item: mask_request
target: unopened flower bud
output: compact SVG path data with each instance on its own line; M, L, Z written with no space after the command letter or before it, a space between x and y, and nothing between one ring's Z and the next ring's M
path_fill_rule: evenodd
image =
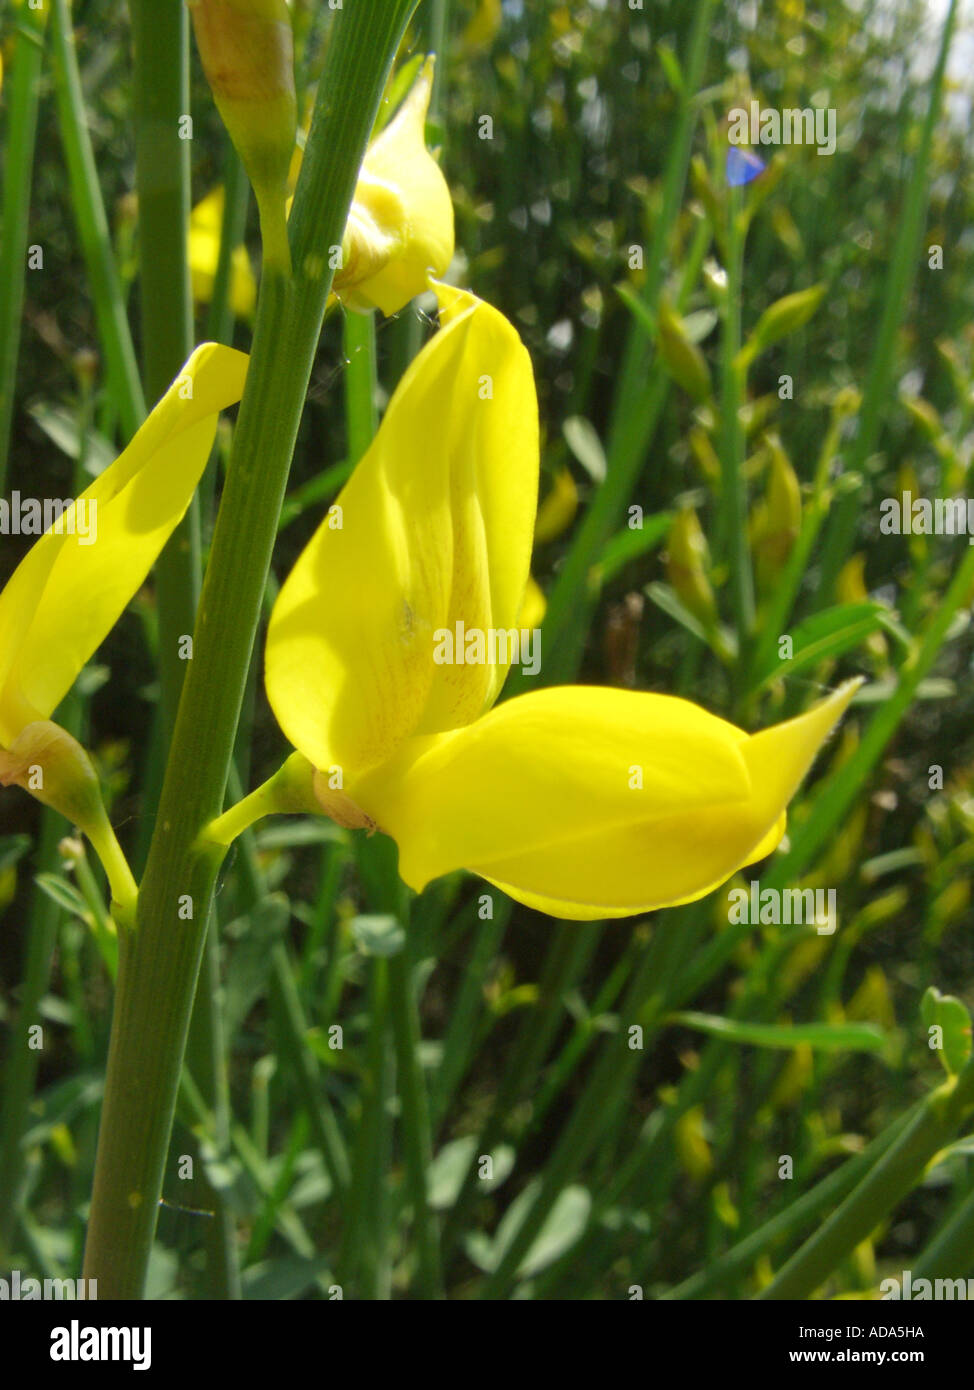
M454 231L452 201L443 173L425 146L425 120L432 92L433 59L429 57L398 112L366 152L349 215L342 247L342 267L335 272L334 289L348 309L367 310L377 307L386 315L394 314L427 288L430 275L441 277L453 257Z
M286 183L295 143L297 120L292 28L286 0L189 0L201 62L222 118L254 188L260 209L266 249L268 215L273 208L276 234L284 227Z
M695 511L688 506L677 513L670 530L667 545L667 573L673 588L688 610L709 626L716 619L716 604L707 573L709 562L709 548Z
M67 731L51 721L41 720L26 725L8 749L0 749L0 784L7 786L16 784L78 826L91 841L109 876L113 899L122 907L130 909L135 902L135 886L118 846L105 809L98 778L87 752Z

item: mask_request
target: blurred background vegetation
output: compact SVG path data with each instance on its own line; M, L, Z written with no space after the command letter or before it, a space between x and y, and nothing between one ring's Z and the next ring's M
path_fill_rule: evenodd
M457 877L406 903L389 843L359 839L326 823L270 823L230 861L218 903L232 1127L222 1130L193 1082L183 1096L151 1279L154 1294L196 1297L235 1286L254 1297L414 1295L599 1298L754 1295L866 1170L850 1166L944 1075L919 1008L930 985L974 1003L971 565L936 643L922 644L968 551L967 538L881 534L881 498L969 491L974 374L970 18L960 13L942 85L935 72L947 8L870 0L728 4L424 0L400 62L439 47L437 103L429 125L455 199L458 255L452 274L513 319L535 362L543 427L543 482L534 576L547 598L541 683L578 679L683 694L751 728L785 717L848 674L869 680L798 804L777 885L835 888L840 922L833 936L798 927L729 928L726 889L691 907L609 925L559 923L496 899L493 919L479 918L480 885ZM110 1015L111 983L98 951L99 881L65 828L13 790L0 798L0 1022L35 996L46 1044L24 1070L6 1041L2 1260L37 1273L73 1272L80 1258ZM65 169L64 126L46 35L28 238L44 248L44 269L27 275L7 490L62 497L113 454L119 427ZM156 766L153 596L147 588L111 636L74 699L111 794L113 819L137 861L148 843ZM830 1269L825 1292L870 1297L888 1269L965 1275L974 1261L971 1143L939 1157ZM138 303L129 31L125 4L76 0L72 14L89 132L137 347ZM338 309L327 321L299 441L274 572L285 574L350 467L345 398L370 344ZM768 168L741 190L725 186L726 112L755 98L765 105L835 108L838 149L761 148ZM193 203L227 178L229 149L193 53ZM374 326L380 405L428 331L421 305ZM237 766L249 786L277 766L284 751L256 673ZM293 4L304 85L312 88L330 21L326 5ZM742 628L735 583L743 563L756 582L754 636ZM785 296L816 289L775 329L751 338L764 312ZM5 121L17 43L9 24L3 37ZM232 1256L214 1250L217 1205L235 1231ZM175 1174L180 1153L199 1156L196 1195ZM4 537L0 562L5 579L28 542ZM779 666L779 634L791 633L799 660ZM728 486L727 453L740 456L741 492ZM424 1214L409 1175L419 1167L430 1197ZM213 331L213 306L199 303L199 337ZM755 351L745 380L735 351L749 339ZM257 217L249 208L244 240L254 254ZM246 313L231 340L249 346Z

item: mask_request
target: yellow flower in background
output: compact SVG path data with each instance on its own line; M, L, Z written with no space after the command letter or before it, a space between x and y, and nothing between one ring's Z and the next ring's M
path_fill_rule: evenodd
M535 530L535 544L543 544L558 537L571 526L577 512L579 499L577 486L570 471L563 467L554 476L550 489L538 508Z
M527 581L523 600L517 621L518 629L532 630L541 627L547 608L547 601L544 593L533 576L529 575Z
M434 60L429 56L394 118L370 145L361 168L343 240L343 267L335 272L333 288L347 308L366 310L378 307L386 316L398 312L408 301L428 288L429 275L440 276L446 271L454 252L454 223L451 196L443 172L425 145L425 122L432 92Z
M0 595L0 782L20 785L82 826L107 866L115 895L121 875L113 872L120 856L98 794L97 781L83 748L49 719L144 580L159 553L185 513L205 467L214 439L219 411L240 399L248 361L246 355L214 343L199 347L121 455L67 509L51 515L50 524L18 566Z
M418 892L437 876L462 868L477 873L523 903L565 918L624 916L699 897L775 847L783 833L786 806L856 687L848 684L803 715L752 736L683 699L607 688L567 687L528 693L492 709L510 665L509 638L518 621L528 577L538 484L537 403L530 360L513 327L495 310L466 293L437 286L443 326L406 371L372 445L282 587L269 623L265 682L275 716L301 757L284 765L290 804L272 794L274 779L250 797L259 812L298 808L302 764L320 805L343 825L383 829L398 842L400 876ZM454 658L461 653L460 626L484 636L483 659L441 661L443 634L458 632Z
M211 302L219 258L225 199L223 187L219 187L203 198L191 213L188 235L188 253L194 300L201 304ZM230 306L237 317L246 319L252 316L256 301L256 282L248 253L244 245L238 245L232 251L229 293Z
M498 32L503 21L502 0L477 0L476 9L465 28L460 39L461 51L470 52L490 45Z
M432 91L434 59L429 56L396 114L368 148L358 178L342 244L342 265L334 271L332 304L338 299L348 309L367 312L378 307L386 316L399 312L413 298L429 289L430 276L443 276L454 254L454 223L452 202L444 174L425 146L425 122ZM189 230L189 258L195 300L210 302L218 260L225 194L220 187L207 196L193 210ZM232 254L231 304L238 317L251 317L256 300L256 285L247 250L240 245ZM288 181L292 191L301 166L302 150L295 143Z

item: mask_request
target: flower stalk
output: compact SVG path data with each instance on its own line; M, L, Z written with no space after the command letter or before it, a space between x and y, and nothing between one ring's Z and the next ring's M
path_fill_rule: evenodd
M252 356L196 624L193 659L187 671L156 825L140 895L137 930L121 942L119 975L85 1261L85 1277L97 1278L102 1297L140 1297L153 1236L187 1029L216 875L214 859L196 844L200 832L222 809L240 709L292 452L330 286L329 248L340 243L357 172L395 50L415 0L362 0L337 15L305 159L289 224L292 275L266 266L259 298Z

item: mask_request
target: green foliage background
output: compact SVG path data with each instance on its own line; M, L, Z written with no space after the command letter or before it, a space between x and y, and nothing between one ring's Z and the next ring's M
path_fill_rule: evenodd
M456 877L409 902L395 875L395 847L320 823L268 823L229 860L218 900L222 993L233 1126L222 1138L194 1080L184 1089L150 1279L154 1295L195 1298L225 1287L211 1210L228 1213L246 1297L392 1296L626 1298L635 1284L647 1295L753 1297L875 1162L891 1128L944 1077L920 1004L929 985L974 1000L971 575L908 707L870 746L866 730L893 707L968 548L966 538L881 535L878 501L907 489L928 497L969 492L974 366L970 92L948 71L944 108L923 145L939 28L919 7L802 0L712 7L700 84L688 91L697 7L681 3L509 4L494 35L466 27L491 8L461 3L422 7L404 60L447 26L432 128L456 204L459 279L507 313L526 340L537 372L544 436L542 496L572 480L578 508L535 552L534 575L549 597L541 682L580 679L683 694L752 727L786 717L849 674L869 681L792 812L792 856L777 885L836 889L840 926L833 937L796 927L729 928L726 893L649 918L608 924L558 923L495 899L493 919L480 919L482 884ZM9 1118L14 1025L33 958L45 1036L31 1106L5 1134L2 1263L50 1275L77 1271L91 1176L112 992L90 927L99 910L98 875L19 792L0 799L0 960ZM707 462L727 449L733 390L718 271L728 263L724 116L753 95L769 106L834 106L840 143L833 157L784 146L740 199L752 215L735 295L745 337L779 297L824 285L819 309L754 360L741 433L760 634L796 535L758 530L775 448L781 448L802 487L802 524L823 509L783 632L820 637L796 669L757 688L735 618L730 490ZM44 271L28 274L8 485L36 495L70 496L77 471L95 467L118 435L66 174L50 64L44 65L28 239L45 247ZM137 862L145 855L157 775L154 596L144 592L90 667L75 707L112 795L113 820ZM974 1174L967 1140L919 1170L803 1293L870 1297L889 1270L963 1277L974 1264ZM138 325L128 24L124 5L77 1L73 15L89 130L135 333ZM274 571L282 578L342 482L362 349L337 312L326 324L296 456ZM710 543L701 571L716 600L714 623L694 616L687 578L666 546L672 515L692 506ZM224 136L193 55L193 199L220 182L228 160ZM284 750L255 674L237 767L248 786L275 768ZM386 397L427 330L421 308L376 325L378 381ZM708 372L699 399L683 388L674 351L655 341L661 293ZM319 69L328 13L296 5L305 82ZM917 243L896 261L912 185L922 216ZM6 579L24 545L4 537L0 566ZM680 121L688 122L693 162L682 182ZM179 1181L179 1154L197 1157L196 1184ZM877 434L863 457L856 438L871 412ZM606 503L605 471L632 481ZM855 526L845 547L838 518L842 496ZM794 378L794 400L778 399L783 374ZM962 16L954 54L971 53ZM425 1171L426 1210L409 1175ZM662 263L647 259L662 226ZM833 420L832 453L815 472Z

